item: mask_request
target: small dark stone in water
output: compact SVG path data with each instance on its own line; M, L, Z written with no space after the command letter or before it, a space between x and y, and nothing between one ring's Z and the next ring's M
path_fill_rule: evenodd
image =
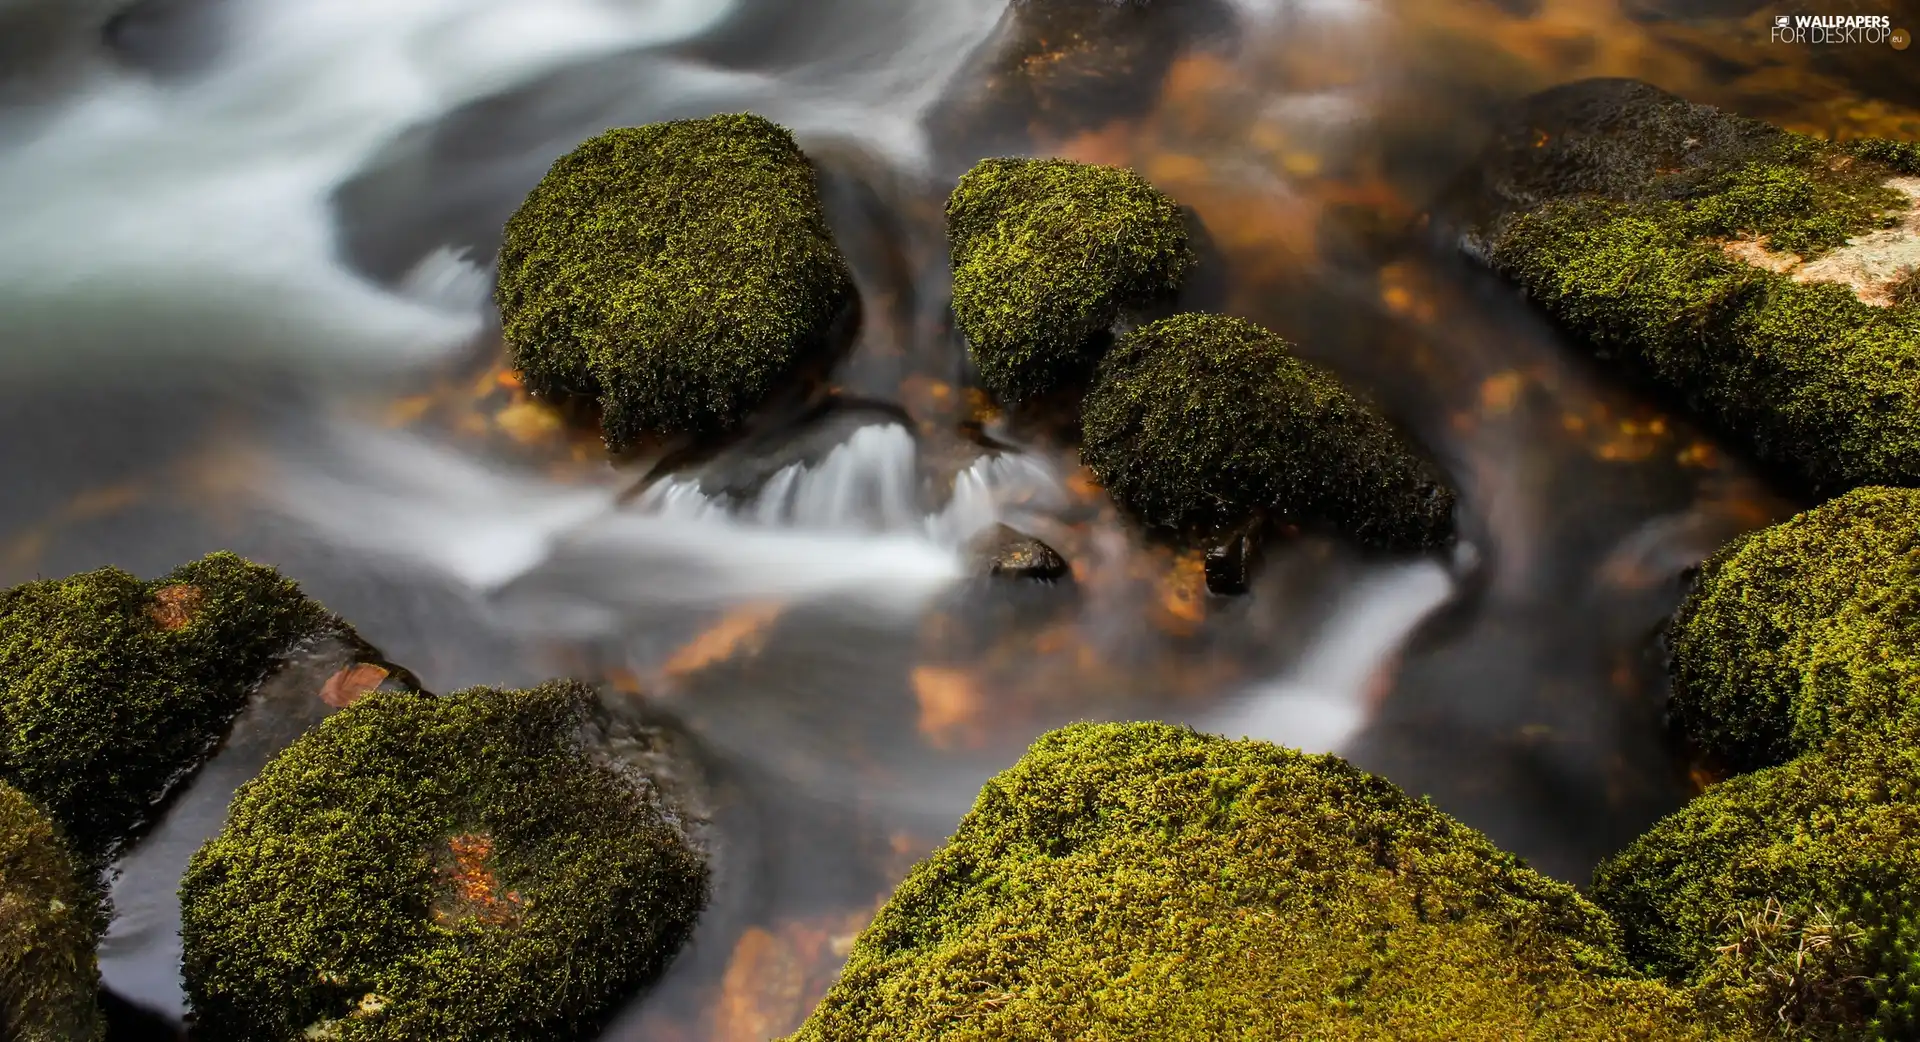
M1211 593L1223 596L1243 595L1248 592L1263 548L1264 525L1256 519L1229 531L1206 550L1204 564L1207 587Z
M1070 577L1070 569L1065 559L1049 546L1004 525L997 525L976 539L973 545L974 558L982 570L993 577L1053 581Z

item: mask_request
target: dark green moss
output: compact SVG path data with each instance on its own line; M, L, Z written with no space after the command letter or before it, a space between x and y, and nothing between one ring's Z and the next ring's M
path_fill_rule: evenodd
M1721 428L1748 440L1759 456L1798 473L1813 490L1829 494L1865 484L1920 485L1920 311L1864 304L1847 285L1800 282L1735 258L1722 247L1735 240L1807 261L1906 214L1910 204L1885 182L1906 169L1903 149L1892 145L1845 148L1689 103L1643 84L1608 80L1569 85L1536 97L1486 158L1461 208L1476 225L1472 237L1496 269L1515 280L1566 328L1681 396Z
M236 794L224 830L195 854L182 886L184 973L201 1036L213 1039L468 1040L547 1042L586 1037L610 1006L656 975L688 935L706 896L704 862L664 819L645 783L588 755L580 738L594 700L591 690L557 682L523 693L474 688L443 698L400 692L376 692L301 737Z
M0 776L48 809L87 859L101 858L143 822L155 800L204 757L280 654L335 620L277 572L219 552L148 583L113 568L18 586L0 593Z
M1185 216L1174 202L1131 171L1054 159L987 159L963 176L949 200L946 213L954 278L953 311L984 385L1005 402L1019 402L1082 380L1124 313L1171 297L1195 266Z
M1875 596L1898 585L1904 557L1920 547L1920 490L1868 487L1854 491L1772 527L1742 536L1710 558L1670 627L1673 718L1679 729L1698 747L1732 770L1746 770L1782 763L1801 752L1819 746L1830 733L1826 714L1837 701L1829 678L1818 692L1808 686L1817 658L1822 675L1840 667L1836 660L1862 646L1920 654L1920 645L1881 641L1885 631L1871 620L1889 606Z
M1303 755L1262 743L1228 741L1161 724L1073 726L1043 737L1018 764L989 782L949 843L915 868L856 942L844 973L794 1039L808 1041L954 1038L1677 1039L1713 1037L1685 996L1624 970L1610 920L1569 887L1540 876L1433 807L1332 757Z
M719 430L734 425L811 350L822 344L853 297L852 278L826 224L813 167L786 130L755 115L727 115L606 131L559 159L505 227L497 297L513 363L536 393L596 398L608 444L619 447L650 431Z
M1807 1027L1792 1037L1911 1038L1920 1024L1913 1014L1920 973L1913 940L1920 934L1916 882L1920 877L1920 746L1911 730L1893 741L1882 735L1852 736L1785 764L1722 782L1662 822L1596 870L1593 898L1621 922L1630 959L1677 982L1743 990L1732 1001L1770 995L1754 965L1758 952L1741 941L1772 916L1826 926L1823 940L1838 952L1792 937L1787 949L1764 959L1776 972L1797 955L1814 959L1792 992L1806 997Z
M99 977L94 948L105 923L96 892L82 881L80 871L54 824L18 790L0 783L0 1036L11 1042L87 1042L102 1037L104 1025L96 998Z
M1083 404L1083 458L1119 503L1151 526L1184 531L1231 523L1267 509L1293 519L1326 525L1371 545L1404 550L1440 545L1452 537L1453 493L1427 463L1371 408L1343 389L1332 375L1294 356L1283 339L1249 322L1215 315L1182 314L1129 333L1103 360Z

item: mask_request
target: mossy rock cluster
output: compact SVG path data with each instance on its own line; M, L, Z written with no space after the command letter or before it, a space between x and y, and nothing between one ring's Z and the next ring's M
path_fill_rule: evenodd
M1304 755L1259 742L1232 742L1161 724L1077 725L1043 737L1018 764L989 782L949 843L915 868L855 944L847 968L794 1040L978 1038L1687 1039L1755 1037L1736 1024L1723 1028L1684 991L1638 977L1625 966L1610 919L1570 887L1545 878L1429 805L1332 757Z
M1003 158L984 160L963 176L948 200L946 215L953 272L953 313L984 385L1004 402L1018 403L1082 382L1112 340L1111 331L1123 315L1172 299L1194 266L1186 217L1176 203L1130 170L1052 159Z
M1367 545L1394 550L1425 550L1451 540L1454 494L1426 460L1368 405L1344 389L1332 374L1295 356L1284 339L1247 321L1214 314L1182 313L1154 319L1153 310L1171 310L1197 261L1187 239L1192 221L1177 204L1131 171L1054 159L988 159L964 176L948 202L947 219L954 274L953 312L983 384L1005 403L1021 403L1059 392L1079 391L1083 459L1122 508L1146 525L1182 538L1207 538L1259 515L1330 528Z
M497 298L512 363L535 393L597 400L605 439L616 449L649 432L720 431L736 424L811 352L826 345L855 297L851 274L826 224L813 166L786 130L756 115L723 115L607 131L560 158L507 224L500 256Z
M224 830L195 854L182 887L184 972L200 1037L238 1040L550 1040L588 1037L612 1006L657 974L689 934L708 890L705 864L636 774L594 754L582 738L596 704L588 688L558 682L524 692L474 688L445 697L377 691L302 736L235 795Z
M1781 1020L1809 1038L1908 1039L1920 1032L1920 545L1920 491L1870 486L1734 542L1708 561L1671 628L1674 722L1691 743L1722 765L1749 772L1715 785L1597 870L1593 896L1623 924L1629 957L1638 965Z
M281 654L338 621L276 571L218 552L149 582L110 567L61 579L30 582L0 592L0 778L33 799L61 826L83 859L97 865L146 820L156 800L206 756Z
M96 997L99 976L94 949L105 924L97 890L83 881L83 870L72 855L58 827L18 789L0 783L0 1036L12 1042L91 1042L103 1036L104 1024Z
M1149 525L1174 531L1224 527L1262 510L1340 531L1368 545L1397 550L1420 550L1442 545L1451 538L1454 495L1443 479L1376 411L1350 393L1328 372L1295 356L1283 338L1243 319L1183 313L1131 332L1100 362L1097 379L1082 403L1083 458L1119 503Z
M1633 80L1591 80L1559 87L1532 98L1473 174L1454 207L1473 227L1468 240L1499 271L1516 281L1564 327L1686 400L1696 411L1825 495L1870 484L1920 485L1920 307L1894 288L1891 307L1867 302L1858 286L1789 275L1858 237L1897 224L1911 212L1910 200L1888 182L1914 170L1912 146L1891 141L1836 145L1689 102Z

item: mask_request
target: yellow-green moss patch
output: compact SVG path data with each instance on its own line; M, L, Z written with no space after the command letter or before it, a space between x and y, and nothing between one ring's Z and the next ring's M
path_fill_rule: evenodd
M1676 392L1711 421L1746 440L1758 456L1796 472L1811 488L1829 493L1869 484L1920 485L1920 308L1898 304L1894 273L1869 269L1892 256L1879 241L1912 215L1911 199L1899 189L1908 148L1895 143L1845 148L1700 106L1632 81L1597 80L1556 88L1539 96L1489 156L1478 242L1492 265L1522 285L1553 316L1600 351Z
M94 948L105 924L95 889L86 884L58 829L28 798L12 787L0 783L0 1036L12 1042L90 1042L103 1036L104 1024L97 1002L98 972Z
M1262 743L1228 741L1161 724L1077 725L1045 736L1013 767L989 782L949 843L913 870L856 943L845 972L794 1039L805 1042L950 1038L1666 1039L1717 1038L1685 995L1631 974L1620 960L1611 920L1570 888L1541 876L1429 805L1332 757L1304 755Z
M236 794L224 830L195 854L182 887L184 973L200 1037L260 1042L323 1038L342 1040L540 1042L588 1037L611 1006L657 974L688 935L707 894L705 862L664 818L643 783L589 755L580 739L594 696L579 684L555 683L517 693L476 687L444 698L405 692L376 691L301 737Z
M1184 215L1174 202L1132 171L1060 159L984 159L963 177L949 199L946 212L954 279L953 312L984 385L1005 402L1019 402L1082 380L1111 341L1111 329L1125 313L1171 297L1195 264Z
M1851 660L1863 669L1888 656L1904 661L1920 655L1920 644L1897 638L1880 620L1899 614L1911 580L1903 560L1920 547L1920 490L1874 487L1859 489L1774 526L1740 537L1709 559L1670 627L1673 718L1686 738L1725 767L1742 770L1778 764L1821 743L1832 733L1833 712L1853 698L1836 674Z
M825 222L813 167L786 130L756 115L726 115L607 131L559 159L506 226L499 266L498 301L513 363L536 393L597 399L607 442L617 448L650 431L712 431L734 425L811 350L824 344L853 295L851 276Z
M0 590L0 778L32 797L62 825L82 855L94 860L109 852L145 820L154 801L209 751L281 653L334 620L276 571L218 552L150 582L112 568Z

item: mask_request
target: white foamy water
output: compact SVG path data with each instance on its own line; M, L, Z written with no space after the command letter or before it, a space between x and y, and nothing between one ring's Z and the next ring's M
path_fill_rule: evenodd
M285 0L228 4L227 43L214 67L191 79L161 82L103 66L83 89L51 104L0 144L0 198L10 201L0 228L0 365L10 372L97 363L106 355L132 362L196 355L392 361L414 359L460 344L480 327L473 294L389 293L339 264L328 194L398 132L461 104L583 58L685 37L725 17L733 0Z
M1347 592L1298 664L1285 676L1247 691L1211 719L1195 724L1199 729L1236 738L1255 738L1312 752L1338 752L1358 733L1366 721L1368 690L1376 675L1418 624L1449 598L1454 587L1448 572L1436 562L1425 561L1391 566L1365 578Z
M335 543L431 569L519 610L525 624L558 632L595 631L614 625L625 611L657 605L719 606L757 598L798 599L843 598L885 608L910 609L963 573L963 546L988 526L1055 507L1064 499L1056 475L1040 460L1008 454L981 457L959 475L943 507L931 510L923 501L914 438L897 424L863 426L814 464L795 463L776 472L753 494L736 500L707 494L695 478L667 478L624 505L611 489L583 489L504 469L412 436L344 426L322 456L289 471L267 491L269 504Z

